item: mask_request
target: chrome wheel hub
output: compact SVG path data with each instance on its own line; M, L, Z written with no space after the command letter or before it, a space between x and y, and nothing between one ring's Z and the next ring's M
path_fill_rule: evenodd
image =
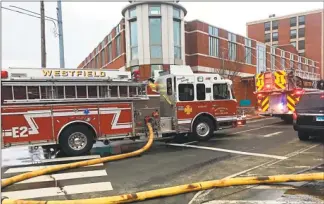
M80 132L76 132L72 134L71 134L68 141L69 146L74 150L80 150L84 148L87 144L87 139L86 135Z
M204 137L208 135L210 131L210 130L209 126L205 123L201 123L197 125L197 127L196 131L199 136Z

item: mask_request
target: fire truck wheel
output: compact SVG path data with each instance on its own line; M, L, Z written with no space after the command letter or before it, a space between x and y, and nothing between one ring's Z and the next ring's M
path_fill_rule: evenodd
M79 156L89 152L91 149L93 145L94 135L93 131L86 126L87 125L77 124L66 128L61 134L60 136L59 143L62 151L68 156Z
M207 117L198 117L200 118L196 119L193 125L193 130L192 134L193 138L199 141L204 141L208 140L213 136L214 128L213 121Z

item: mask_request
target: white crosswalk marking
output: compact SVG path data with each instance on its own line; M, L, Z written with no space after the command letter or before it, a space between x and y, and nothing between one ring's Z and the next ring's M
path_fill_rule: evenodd
M19 167L11 168L6 171L4 172L8 174L11 173L20 173L32 171L38 170L44 168L50 167L51 166L55 166L53 165L49 165L45 166L33 166L23 167ZM87 166L84 167L102 166L104 165L102 163L93 165Z
M45 175L40 176L22 181L7 187L2 192L2 196L5 196L11 199L39 199L49 197L53 197L62 196L85 193L104 192L113 190L113 188L103 164L99 164L68 170L62 172ZM45 167L49 167L54 165L49 165L45 166L36 166L18 167L14 167L7 169L4 173L4 179L15 175L40 169Z

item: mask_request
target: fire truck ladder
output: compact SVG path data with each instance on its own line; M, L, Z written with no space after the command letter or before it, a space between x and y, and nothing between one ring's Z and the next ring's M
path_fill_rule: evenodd
M148 99L147 92L147 84L130 81L119 82L103 80L77 80L79 81L71 80L70 81L64 80L61 81L57 80L35 81L30 80L28 81L19 81L12 80L8 81L2 81L2 96L3 104L14 104L37 103L59 103L76 102L99 101L117 101L140 100Z

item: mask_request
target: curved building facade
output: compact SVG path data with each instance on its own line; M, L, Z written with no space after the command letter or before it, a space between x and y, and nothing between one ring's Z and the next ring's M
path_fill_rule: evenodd
M185 33L184 18L187 12L185 8L176 3L166 2L149 1L147 2L135 2L130 4L122 10L122 15L124 16L125 28L126 60L126 66L129 67L148 65L163 65L178 64L180 65L185 64Z

